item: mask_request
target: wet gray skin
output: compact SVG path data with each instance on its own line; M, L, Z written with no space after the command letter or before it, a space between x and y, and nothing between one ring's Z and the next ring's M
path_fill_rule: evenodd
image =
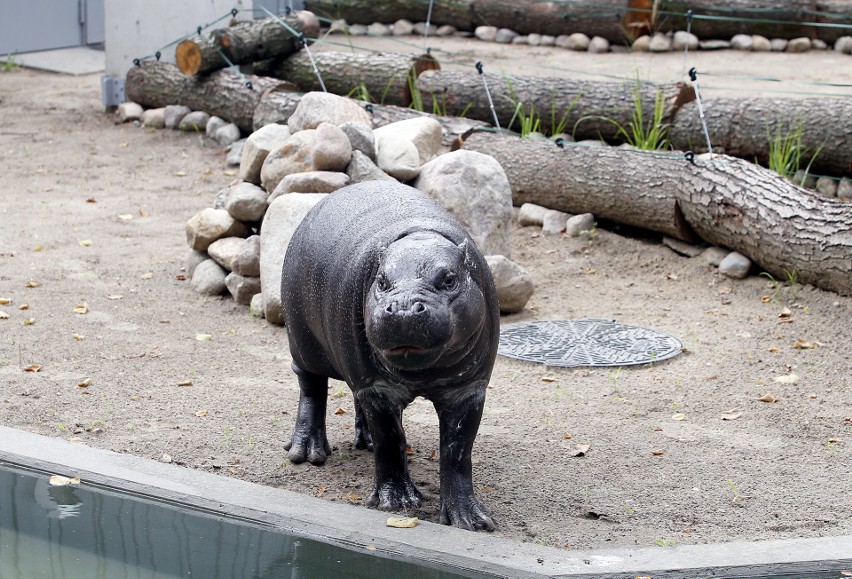
M473 492L471 456L499 338L499 315L493 281L483 255L458 223L443 209L418 190L392 182L367 182L336 191L311 210L293 236L285 258L282 277L282 297L292 357L301 392L296 425L290 442L286 445L292 462L324 463L331 450L326 437L325 422L328 377L347 381L355 396L355 448L374 450L376 466L374 487L366 503L384 510L398 511L420 506L422 497L409 477L404 450L406 446L401 418L403 409L418 395L432 401L439 416L440 434L441 522L469 529L494 530L494 523Z

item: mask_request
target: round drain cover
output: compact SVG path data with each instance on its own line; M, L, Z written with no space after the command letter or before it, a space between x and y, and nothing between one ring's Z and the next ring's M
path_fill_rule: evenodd
M501 328L498 355L555 366L568 367L601 366L622 366L653 363L673 357L680 353L683 347L681 341L673 336L659 331L622 324L609 320L587 318L580 320L529 321L511 324Z

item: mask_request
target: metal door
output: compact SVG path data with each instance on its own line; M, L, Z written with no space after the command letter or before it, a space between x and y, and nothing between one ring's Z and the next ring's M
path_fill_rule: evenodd
M0 0L0 54L8 54L29 52L104 42L104 0Z

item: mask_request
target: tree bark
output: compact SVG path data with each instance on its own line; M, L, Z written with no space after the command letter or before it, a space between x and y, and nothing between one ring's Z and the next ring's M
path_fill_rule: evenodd
M801 128L802 134L801 144L807 149L807 159L822 146L811 167L813 172L852 177L852 102L843 98L779 99L755 98L742 99L716 98L703 101L708 132L715 151L767 165L770 139L777 136L785 136ZM706 141L699 117L697 103L693 102L681 107L670 124L669 138L676 149L706 152ZM802 164L802 170L808 164L806 159Z
M540 131L548 134L557 129L561 119L565 119L564 130L578 139L594 139L619 140L617 124L626 128L636 107L636 99L640 101L645 121L649 121L653 111L657 92L662 91L667 103L667 117L671 115L679 104L680 86L673 84L658 87L637 81L613 82L583 81L559 78L511 77L485 74L500 127L519 131L521 122L518 116L510 127L510 122L515 115L517 103L522 103L524 115L529 116L531 109L541 122ZM447 114L467 117L493 123L493 117L483 85L482 75L472 72L448 71L429 71L419 76L417 84L425 103L434 102Z
M368 24L379 22L390 24L401 19L425 22L429 11L429 0L405 0L385 1L363 0L305 0L305 8L319 16L331 19L344 19L350 24ZM479 24L475 23L473 11L473 0L434 0L430 22L436 25L450 24L461 30L472 30Z
M251 132L255 110L265 92L281 88L286 84L277 79L238 74L227 70L218 71L204 77L190 77L183 74L175 65L158 61L147 61L131 68L127 73L125 87L127 98L145 107L160 107L181 104L195 110L202 110L235 123L244 131ZM250 89L246 83L251 83Z
M701 39L729 39L736 34L755 34L773 38L815 37L815 28L800 23L815 20L817 2L813 0L786 0L782 2L775 0L663 0L660 5L660 12L658 19L668 30L687 30L686 12L691 9L693 16L690 30Z
M717 154L711 161L698 159L691 163L673 153L661 154L600 147L568 146L563 150L548 141L539 141L479 132L471 134L464 142L464 148L490 154L498 160L506 172L512 187L514 205L530 202L572 213L590 212L599 217L660 232L689 242L695 234L710 243L728 247L745 255L772 275L784 279L793 271L801 283L807 283L845 295L852 295L852 205L826 198L791 183L771 171L744 160Z
M207 36L200 35L183 41L176 46L176 62L181 71L188 75L196 75L205 74L234 64L238 65L292 54L302 49L299 34L303 34L308 38L317 38L320 26L317 18L310 11L300 11L287 16L238 22L229 28L217 29ZM282 26L279 20L283 21L288 27Z
M342 52L323 51L312 54L326 89L331 93L359 98L366 96L370 102L408 107L412 101L410 86L424 70L440 70L438 61L427 55L416 57L409 55L386 53L359 54ZM322 87L314 71L310 58L306 53L301 52L282 60L266 61L255 66L255 73L287 80L298 86L303 92L322 91Z

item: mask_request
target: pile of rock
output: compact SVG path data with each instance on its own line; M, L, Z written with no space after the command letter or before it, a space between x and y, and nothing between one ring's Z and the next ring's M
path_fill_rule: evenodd
M238 179L219 192L212 206L193 216L186 224L186 236L190 249L187 266L193 290L210 295L230 294L238 303L248 304L253 315L263 316L272 323L284 323L280 300L280 277L284 256L293 232L309 209L328 194L349 184L372 180L394 179L406 182L430 195L457 218L487 257L497 284L501 311L508 313L521 311L534 290L529 274L510 260L511 192L507 177L496 160L485 154L462 150L446 153L442 148L442 125L432 118L413 118L372 130L370 115L352 100L327 93L306 93L286 125L270 124L249 135L242 148Z
M713 39L700 40L693 34L683 31L643 35L635 39L629 49L646 52L663 52L688 50L709 50L730 49L760 52L783 52L796 53L811 50L825 50L829 47L825 41L806 37L791 39L771 39L758 35L737 34L729 40ZM510 29L491 26L479 26L473 31L458 30L450 25L437 26L429 24L428 36L445 37L449 36L474 37L483 41L505 44L522 44L534 46L555 46L569 50L596 53L627 51L628 47L611 43L605 38L598 36L590 37L580 32L555 36L535 33L524 35ZM400 36L413 35L424 36L427 30L426 22L413 23L409 20L401 19L392 24L375 23L368 25L348 24L343 20L334 21L329 29L330 33L346 33L353 36ZM852 36L843 36L834 43L834 51L852 55Z

